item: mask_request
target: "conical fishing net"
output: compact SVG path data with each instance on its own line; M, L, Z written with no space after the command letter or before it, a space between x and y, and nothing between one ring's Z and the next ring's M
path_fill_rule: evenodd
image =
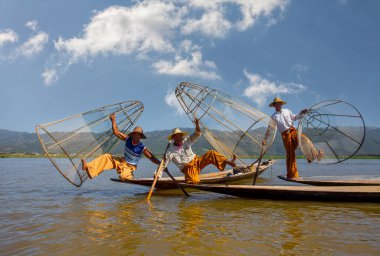
M110 105L80 114L75 115L61 120L46 124L41 124L36 126L36 132L43 149L53 164L64 177L70 182L79 187L88 178L86 172L82 171L80 158L88 159L90 160L100 155L111 151L112 149L119 141L117 137L113 135L111 123L108 115L115 113L118 127L121 132L126 133L135 123L142 113L144 108L142 103L138 101L127 101L121 103Z
M176 96L183 109L192 122L195 117L199 119L201 128L204 136L211 145L219 152L229 158L236 154L237 158L237 164L245 166L249 166L256 162L256 160L263 156L273 142L277 128L270 117L247 104L215 89L200 85L187 82L183 82L176 87ZM266 136L267 144L262 147L262 141Z
M340 100L328 100L319 103L310 108L307 114L301 118L298 127L298 135L300 147L305 156L309 162L315 162L328 164L341 162L350 158L359 150L363 143L365 136L365 126L363 118L357 109L350 104Z

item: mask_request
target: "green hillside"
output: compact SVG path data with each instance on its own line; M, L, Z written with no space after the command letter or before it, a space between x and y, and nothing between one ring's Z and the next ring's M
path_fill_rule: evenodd
M42 154L42 149L35 133L18 132L0 129L0 153L17 153L38 154ZM372 127L368 127L366 130L366 137L362 147L359 151L357 155L376 156L380 156L380 128ZM157 130L155 131L146 132L147 139L144 142L152 152L158 155L162 154L167 144L167 136L170 134L171 130ZM284 155L284 151L281 138L278 133L271 148L267 154L273 156L279 156ZM212 148L211 146L202 136L197 143L193 144L193 149L198 155ZM116 153L121 154L123 151L123 144L121 140L111 153ZM74 141L70 144L74 147L81 147L84 142L82 141ZM190 133L195 130L192 128L181 128L181 129ZM228 137L228 133L224 133L223 135ZM345 147L345 145L338 145L341 147ZM257 132L264 132L262 131L254 131Z

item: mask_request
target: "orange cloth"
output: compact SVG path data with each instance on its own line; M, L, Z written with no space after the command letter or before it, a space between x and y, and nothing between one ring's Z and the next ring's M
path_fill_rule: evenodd
M114 169L116 169L120 179L122 180L133 179L133 172L138 168L134 165L127 163L123 157L116 157L109 154L103 154L96 158L92 161L88 163L87 162L88 171L91 176L91 178L93 178L97 176L105 170Z
M287 174L287 178L295 178L299 177L297 168L295 150L297 149L298 145L297 130L293 127L282 133L281 134L286 152L286 158Z
M185 165L185 167L181 170L185 175L185 180L187 183L196 184L200 181L199 176L199 174L203 168L210 164L212 164L217 167L220 171L223 171L226 165L227 158L218 152L214 150L209 150L211 151L207 151L202 157L195 156L193 160Z

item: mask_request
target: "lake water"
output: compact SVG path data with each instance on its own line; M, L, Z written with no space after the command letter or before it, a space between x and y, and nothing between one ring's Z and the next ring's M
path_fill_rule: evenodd
M79 189L66 181L47 159L0 159L0 255L380 255L380 204L368 203L352 203L277 201L244 199L212 193L190 190L191 197L185 199L179 190L154 192L149 205L145 199L150 188L113 182L109 179L117 176L115 171L107 171L95 179L86 181ZM380 175L380 160L350 160L338 165L308 165L302 160L298 160L301 176L330 175ZM284 174L285 163L280 159L275 165L258 178L257 184L289 184L278 179L277 175ZM137 177L151 176L155 166L143 158L136 173ZM180 174L175 169L171 168L173 174Z

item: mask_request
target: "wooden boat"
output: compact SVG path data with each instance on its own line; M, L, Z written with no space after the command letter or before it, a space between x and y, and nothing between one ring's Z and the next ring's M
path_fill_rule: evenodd
M279 178L286 181L304 184L319 186L380 186L380 177L377 177L377 179L364 179L361 177L356 176L350 177L349 176L345 177L347 179L334 179L334 177L328 177L324 176L318 177L317 176L313 177L302 177L289 179L285 176L281 175L277 177Z
M301 200L324 201L337 201L360 202L373 202L380 203L380 186L332 186L328 187L314 186L274 186L240 185L218 184L196 184L198 185L191 184L187 184L186 187L207 191L241 197L247 198L262 199L287 200Z
M254 175L255 175L256 171L257 164L255 164L252 169L253 171L245 173L239 173L234 175L232 169L230 170L219 172L215 172L204 174L199 174L200 180L200 184L208 184L223 183L236 182L247 179L253 179ZM155 187L159 189L175 189L179 187L175 184L170 177L163 177L157 181ZM119 182L127 183L146 186L151 186L154 178L145 178L122 181L119 179L115 179L111 178L112 181ZM275 160L269 160L261 163L259 169L258 176L261 174L276 162ZM180 183L184 183L185 181L184 176L177 177L173 177Z

